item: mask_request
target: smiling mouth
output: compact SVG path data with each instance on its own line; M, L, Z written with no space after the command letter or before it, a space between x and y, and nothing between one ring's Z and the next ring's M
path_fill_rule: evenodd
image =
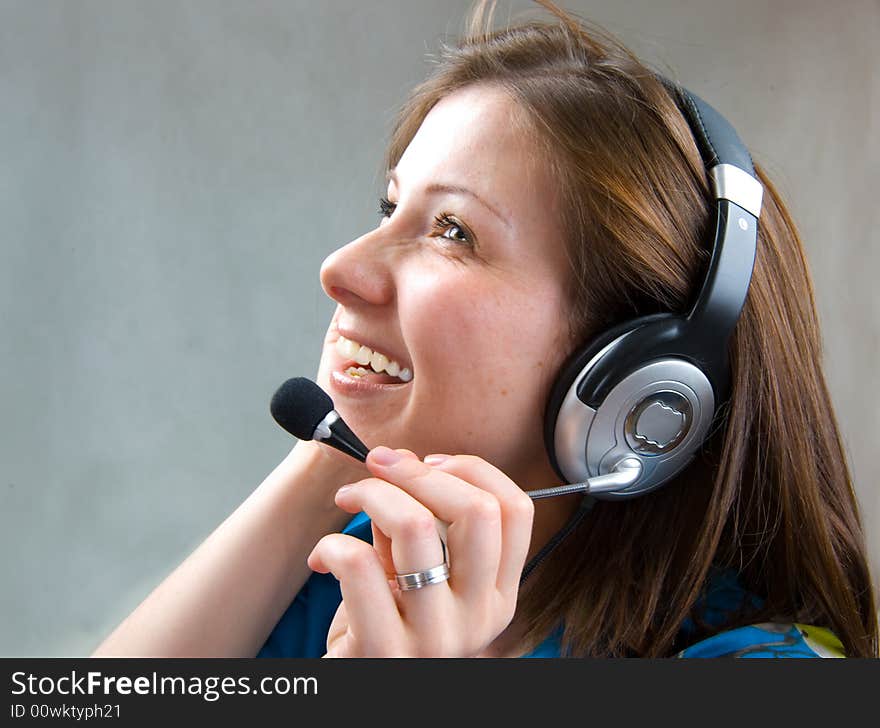
M404 384L410 382L414 376L409 368L402 368L399 363L380 352L372 349L356 341L340 336L335 345L337 353L345 360L342 370L344 374L353 379L360 379L377 384Z

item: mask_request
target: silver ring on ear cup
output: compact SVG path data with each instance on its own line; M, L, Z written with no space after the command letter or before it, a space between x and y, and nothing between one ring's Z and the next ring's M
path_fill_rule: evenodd
M659 487L686 467L708 434L715 413L715 400L711 384L706 376L698 367L683 359L667 358L648 364L621 380L611 391L593 417L586 445L585 461L588 469L601 473L625 457L637 455L643 466L643 474L633 485L623 490L604 493L596 497L612 500L636 497Z
M694 424L693 407L690 400L679 392L672 390L659 390L643 398L641 402L631 409L625 420L624 427L625 438L630 447L635 453L651 457L669 452L682 442Z

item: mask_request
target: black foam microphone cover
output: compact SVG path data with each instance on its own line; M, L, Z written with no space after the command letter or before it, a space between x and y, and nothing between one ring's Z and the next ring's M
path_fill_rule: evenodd
M286 380L273 395L270 405L271 415L281 427L300 440L309 440L316 439L341 451L362 462L365 461L369 450L338 415L335 420L316 437L316 428L335 408L329 395L314 382L306 378L297 377Z
M270 405L270 410L273 417L280 426L295 437L302 440L311 440L315 430L320 423L334 408L332 398L313 381L303 377L297 377L286 380L273 395Z

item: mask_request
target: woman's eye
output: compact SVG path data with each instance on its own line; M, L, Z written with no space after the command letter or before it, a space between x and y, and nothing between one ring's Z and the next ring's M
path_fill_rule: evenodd
M472 244L472 236L463 225L445 213L434 218L433 228L436 235L459 243Z
M444 213L435 217L432 226L432 237L440 237L461 244L472 245L474 240L472 235L466 227L447 213ZM379 200L379 214L383 219L390 218L396 210L397 204L382 196Z
M390 217L394 212L397 206L396 203L393 203L385 197L381 197L379 201L379 214L384 218Z

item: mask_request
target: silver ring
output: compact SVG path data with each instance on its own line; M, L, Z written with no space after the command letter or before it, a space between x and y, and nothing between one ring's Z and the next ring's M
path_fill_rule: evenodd
M428 570L403 574L395 574L396 581L402 592L403 591L419 589L432 584L440 583L447 580L450 574L448 562L444 563Z

